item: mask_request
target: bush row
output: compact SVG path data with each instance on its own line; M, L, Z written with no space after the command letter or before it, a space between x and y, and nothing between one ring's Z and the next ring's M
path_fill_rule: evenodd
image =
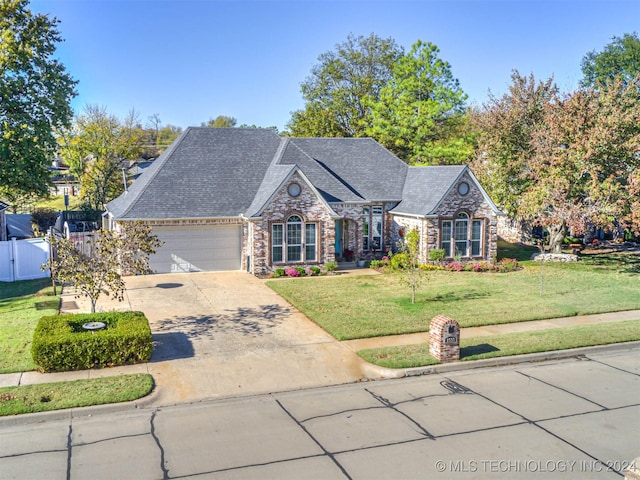
M152 336L148 321L142 312L107 312L91 314L70 314L42 317L39 321L34 334L32 352L34 362L40 371L47 372L77 370L110 367L121 365L145 362L150 359L152 351ZM105 328L94 331L84 330L83 325L91 322L104 322Z

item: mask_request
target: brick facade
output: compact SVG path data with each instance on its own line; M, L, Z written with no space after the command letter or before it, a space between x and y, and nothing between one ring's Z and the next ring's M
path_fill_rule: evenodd
M460 327L457 321L443 315L438 315L430 321L429 336L429 354L438 360L443 363L455 361L458 361L460 357Z
M440 248L441 244L440 232L442 220L454 220L459 213L463 212L469 215L469 221L476 219L483 220L482 246L481 255L473 258L489 261L495 260L497 253L497 232L498 218L491 205L479 190L475 186L475 182L466 174L458 183L465 182L470 185L470 191L465 196L458 193L456 184L443 200L432 217L417 217L397 214L393 216L393 225L391 229L391 240L394 244L400 239L399 230L403 229L405 234L415 228L420 232L420 243L421 261L427 261L429 250Z

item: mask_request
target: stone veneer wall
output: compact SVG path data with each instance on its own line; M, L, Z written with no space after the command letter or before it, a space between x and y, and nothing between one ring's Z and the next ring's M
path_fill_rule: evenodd
M436 213L440 219L454 219L457 214L463 211L469 214L470 220L477 219L484 219L484 236L483 240L484 254L482 258L489 261L493 261L497 256L497 225L498 217L494 212L491 206L485 199L480 190L475 187L475 183L466 175L460 180L467 182L471 187L468 195L462 196L457 192L457 188L453 189L441 204ZM439 239L436 238L435 245L439 245Z
M405 234L416 227L420 233L421 261L427 261L429 249L440 248L440 220L445 219L453 220L457 214L463 211L469 214L470 219L484 219L484 236L483 240L484 254L482 258L486 260L494 260L497 255L497 225L498 217L470 177L464 176L460 181L466 181L471 187L470 191L465 197L457 193L457 189L453 189L444 200L437 211L438 218L413 217L397 214L393 216L393 227L391 233L391 239L394 244L400 239L398 232L400 228L404 228Z
M506 216L498 216L497 229L498 235L503 239L509 242L515 243L520 242L529 242L532 238L532 227L527 223L510 218Z
M269 205L262 211L261 220L251 221L251 225L248 229L248 239L251 243L247 247L251 260L250 272L259 275L269 274L275 268L271 263L270 239L271 223L284 223L289 216L296 214L301 216L304 222L311 223L317 223L317 259L313 262L304 262L304 264L320 264L335 260L334 246L335 242L335 226L334 221L325 205L313 192L298 174L295 174L276 194ZM296 197L291 197L287 191L288 185L294 182L301 186L301 193Z

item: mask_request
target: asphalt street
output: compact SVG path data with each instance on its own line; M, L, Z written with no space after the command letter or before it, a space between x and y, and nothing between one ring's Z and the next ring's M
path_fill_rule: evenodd
M336 479L424 479L543 478L620 479L629 462L640 455L640 351L637 346L621 350L607 350L568 360L459 371L440 374L160 407L74 410L67 417L36 415L0 419L0 479L238 479L259 478L296 479L309 478Z

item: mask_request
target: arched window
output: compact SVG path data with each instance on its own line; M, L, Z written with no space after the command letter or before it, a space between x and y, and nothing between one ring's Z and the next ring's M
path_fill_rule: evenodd
M469 216L463 212L458 214L455 220L454 236L455 246L455 255L458 255L464 257L468 256L468 240L469 220Z
M285 223L273 223L271 229L271 243L272 263L303 262L315 262L317 259L317 223L305 223L301 216L295 214L288 217Z
M441 248L445 250L445 257L483 257L483 241L482 243L484 219L476 219L470 220L469 216L466 212L461 212L456 215L455 220L443 220L441 224Z

